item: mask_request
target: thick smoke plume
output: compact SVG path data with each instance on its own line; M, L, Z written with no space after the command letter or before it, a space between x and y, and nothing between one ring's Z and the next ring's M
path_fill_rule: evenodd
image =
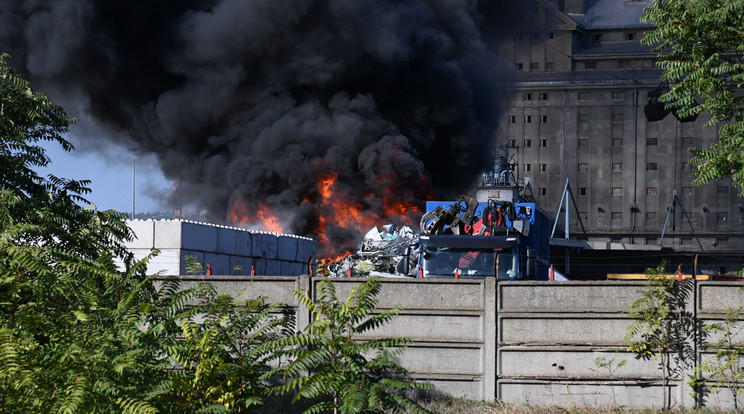
M491 161L489 149L495 133L500 95L495 86L509 72L482 40L479 25L482 19L476 0L191 0L165 1L47 0L27 1L1 0L0 44L13 58L13 64L39 87L55 89L112 133L100 140L118 139L157 155L165 176L180 179L184 199L208 210L211 220L227 222L236 208L250 215L258 208L267 208L285 221L285 231L314 236L322 227L332 247L356 248L360 231L331 213L318 183L333 174L333 197L346 199L368 216L392 221L391 204L422 207L424 199L433 194L451 196L471 188Z

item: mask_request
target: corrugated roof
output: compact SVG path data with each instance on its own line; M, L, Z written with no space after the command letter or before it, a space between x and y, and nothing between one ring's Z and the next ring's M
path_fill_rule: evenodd
M589 0L585 14L567 14L587 29L604 29L630 27L651 27L652 25L640 22L640 18L644 13L644 8L652 6L652 0Z

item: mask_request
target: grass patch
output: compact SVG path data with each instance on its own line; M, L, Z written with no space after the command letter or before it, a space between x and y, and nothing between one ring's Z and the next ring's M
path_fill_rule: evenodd
M721 414L733 411L727 411L707 409L698 410L684 409L662 410L638 409L612 408L543 406L511 404L498 401L491 402L467 400L467 399L448 398L425 401L421 403L423 407L436 414L673 414Z

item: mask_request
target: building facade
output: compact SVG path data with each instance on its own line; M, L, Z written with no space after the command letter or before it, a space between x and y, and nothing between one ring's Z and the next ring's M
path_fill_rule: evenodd
M486 16L484 33L490 46L503 58L512 61L519 76L519 81L504 85L511 97L500 124L497 140L518 154L520 183L529 187L536 201L562 223L564 218L559 209L567 179L576 205L569 204L570 234L601 242L654 245L672 249L676 252L702 252L722 254L734 260L711 270L720 273L731 273L744 267L737 259L744 248L744 202L730 179L699 186L691 185L695 176L690 162L689 147L706 148L717 139L717 128L704 126L706 119L703 114L696 121L680 120L672 113L660 120L649 120L645 113L646 105L666 87L660 83L661 71L655 67L656 53L640 42L650 25L641 21L644 8L652 5L652 0L527 0L507 11L511 16L498 16L499 24L489 25L490 14Z

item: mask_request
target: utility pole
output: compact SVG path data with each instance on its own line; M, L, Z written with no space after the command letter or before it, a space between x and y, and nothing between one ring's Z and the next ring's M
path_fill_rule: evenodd
M132 167L132 193L131 200L132 198L131 215L131 220L134 220L135 216L135 154L133 149L132 151L131 157Z

